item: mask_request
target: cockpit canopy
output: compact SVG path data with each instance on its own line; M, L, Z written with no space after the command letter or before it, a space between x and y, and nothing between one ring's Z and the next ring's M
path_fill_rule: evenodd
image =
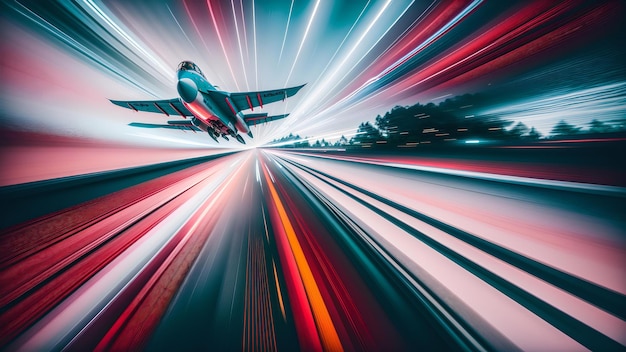
M194 71L198 73L202 76L205 77L204 75L198 66L194 63L190 61L184 61L180 63L178 67L178 70L190 70Z

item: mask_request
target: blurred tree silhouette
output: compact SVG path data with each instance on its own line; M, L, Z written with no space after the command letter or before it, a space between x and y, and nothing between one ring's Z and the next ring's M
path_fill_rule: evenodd
M477 109L484 103L484 99L477 95L464 94L465 95L445 100L438 105L431 103L424 105L418 103L412 106L397 106L383 116L377 116L375 122L380 134L388 140L390 146L400 145L408 143L435 143L469 138L476 139L503 139L510 138L512 133L518 137L529 132L528 128L523 124L507 132L506 127L512 123L492 116L481 116L477 118L469 112Z
M369 122L365 122L360 124L356 135L352 139L351 144L367 144L374 143L382 137L380 131Z
M530 130L524 123L520 122L518 122L509 132L512 138L522 138L528 136Z
M569 124L563 120L560 120L553 128L550 133L553 137L560 137L576 135L576 134L580 133L581 128L573 125Z
M339 140L336 141L334 145L335 146L337 147L342 146L348 145L349 143L348 139L343 135L342 135Z
M607 121L611 123L613 133L614 132L622 132L626 131L626 118L620 118L622 119L617 119L609 121Z
M543 135L539 132L533 127L532 127L528 133L527 138L531 140L537 140L541 138L542 136Z
M279 139L276 139L271 142L271 144L282 144L278 147L287 148L303 148L308 147L310 146L309 142L298 135L294 135L291 133L287 136L285 136ZM291 141L294 143L287 143L285 142L290 142Z
M607 123L594 119L588 124L590 125L589 132L592 133L606 133L613 132L614 128L613 126Z

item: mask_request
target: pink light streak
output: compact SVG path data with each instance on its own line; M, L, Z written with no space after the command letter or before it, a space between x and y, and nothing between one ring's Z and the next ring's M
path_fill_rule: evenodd
M220 34L219 26L215 17L213 9L210 0L207 0L207 3L211 17L217 33L218 39L223 51L228 67L236 87L237 87L237 90L241 90L240 89L229 59L226 48L225 48L221 33Z

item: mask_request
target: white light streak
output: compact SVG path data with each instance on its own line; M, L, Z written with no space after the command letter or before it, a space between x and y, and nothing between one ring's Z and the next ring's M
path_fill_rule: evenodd
M430 37L423 42L401 58L388 67L375 77L371 80L376 81L385 75L391 72L414 56L420 51L435 41L465 17L472 11L481 4L483 0L476 0L467 7L456 16L452 20L442 27Z
M311 26L320 3L320 0L317 0L312 13L307 24L304 35L300 44L293 63L288 75L288 76L285 82L285 86L288 84L289 80L297 62L302 49L308 35Z
M249 60L249 55L247 38L247 34L245 17L243 7L243 0L240 0L240 7L242 22L242 30L244 38L244 47L246 51L246 55Z
M94 4L92 0L84 0L83 2L91 9L116 32L133 47L146 57L150 61L160 69L160 73L169 79L173 79L174 77L171 68L161 62L157 58L152 55L132 38L132 37L123 30L108 16L96 5Z
M225 148L227 147L222 147L218 145L203 143L196 142L182 139L159 136L153 134L137 133L127 133L127 135L131 136L144 138L175 143L180 144L195 145L204 147L217 148Z
M35 23L42 28L56 37L67 45L76 50L107 70L113 73L118 77L129 82L138 88L151 95L157 98L158 94L153 91L139 82L131 78L126 74L122 72L115 66L78 42L65 33L19 2L15 3L29 13L24 12L17 8L13 9L18 12Z
M360 59L356 61L352 67L347 70L343 77L341 77L339 81L342 81L349 73L353 71L356 66L361 62L386 35L404 15L407 11L413 4L414 0L402 11L402 13L398 16L397 16L393 22L377 40L370 47L361 57ZM338 108L340 104L344 102L358 92L358 90L352 93L347 97L342 99L334 105L329 107L325 109L320 112L315 113L314 117L318 117L328 113L330 110ZM300 116L297 114L301 111L294 111L293 115ZM354 79L353 80L345 85L349 85ZM311 117L312 113L308 116Z
M253 37L254 51L255 73L255 89L258 90L258 64L257 49L257 45L256 24L255 2L255 1L253 0L252 2L253 24Z
M255 162L256 175L256 179L259 183L261 182L260 177L258 161L258 158Z
M246 66L244 62L244 58L243 51L241 43L240 35L239 31L237 18L234 4L234 0L231 0L231 6L233 14L233 17L235 25L237 39L241 62L243 74L244 74L244 78L247 90L249 91L250 89L248 79L247 77Z
M237 87L237 90L240 90L239 86L230 62L227 51L224 45L219 28L218 24L215 17L210 1L211 0L207 0L207 5L209 9L210 14L218 37L218 40L222 49L230 72L236 87Z
M476 0L467 7L430 37L393 64L389 66L376 76L371 78L365 83L347 96L342 99L335 105L338 106L351 99L364 89L399 67L427 46L442 36L447 31L468 15L472 11L482 3L482 0ZM319 113L327 112L334 107L332 106Z
M275 183L275 181L271 172L267 166L268 165L264 165L271 179L272 183Z
M300 139L287 141L274 144L269 144L268 147L277 147L287 145L315 140L326 139L332 140L333 139L338 139L342 137L347 137L345 138L356 136L365 132L358 132L354 129L348 129L350 130L339 131L335 131L329 134L317 136L302 138Z
M528 100L481 112L482 114L500 117L515 121L532 122L542 122L542 124L533 126L545 134L550 133L550 126L561 119L573 124L583 124L595 119L603 121L621 118L626 115L626 82L617 82L590 88L573 91L563 94L556 94L546 97L532 97Z
M359 21L365 12L370 2L371 1L368 1L355 21L349 30L346 34L343 39L322 71L318 78L312 85L312 86L316 86L317 83L322 77L332 63L335 57L336 57L343 45L349 37Z
M282 43L280 53L278 62L280 63L282 56L286 40L292 14L293 6L295 0L292 0L288 16L288 18Z
M170 8L169 5L166 4L166 6L173 19L180 30L187 40L190 45L197 51L199 51L198 50L189 38L181 26L173 13Z
M309 94L306 100L299 105L299 110L306 111L310 108L308 107L315 102L322 100L342 81L340 80L336 81L335 85L330 89L326 88L343 68L346 63L351 57L364 39L379 19L391 2L392 1L388 0L376 16L349 51L335 68L328 77L324 77L321 85L313 85L317 87L314 92ZM352 30L359 20L370 2L368 2L361 12L348 33L348 36L352 31ZM334 54L333 56L326 67L328 67L334 58ZM345 37L344 39L339 47L345 42ZM324 95L320 97L323 93Z

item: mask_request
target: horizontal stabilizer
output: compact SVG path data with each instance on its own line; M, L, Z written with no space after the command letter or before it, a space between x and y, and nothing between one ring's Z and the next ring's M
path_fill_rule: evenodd
M127 125L134 127L149 128L158 128L173 129L184 130L201 131L199 128L191 124L156 124L146 123L132 122ZM167 121L169 122L189 122L191 121Z
M253 113L251 114L244 114L244 119L249 120L247 119L264 118L268 116L268 113Z
M194 126L191 120L169 120L171 121L167 121L167 122L169 125L182 126Z
M248 114L244 115L244 121L249 125L256 125L256 124L268 122L280 119L286 118L289 114L271 116L267 116L267 113L263 114Z

